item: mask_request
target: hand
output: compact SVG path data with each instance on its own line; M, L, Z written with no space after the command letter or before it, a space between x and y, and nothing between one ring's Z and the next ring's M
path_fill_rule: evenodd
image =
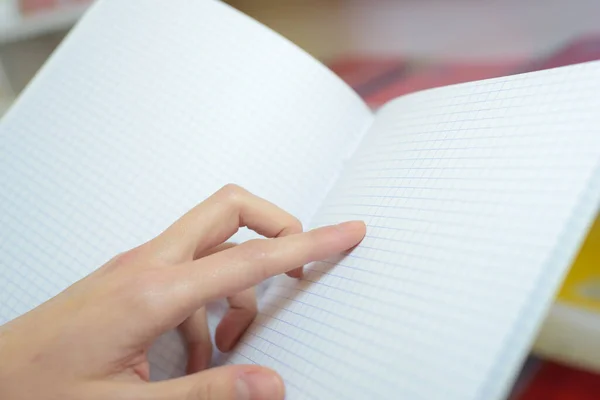
M0 327L0 398L13 400L50 399L73 400L107 400L284 399L283 381L274 371L255 365L233 365L199 371L209 365L211 344L204 309L206 303L219 298L228 298L231 307L217 328L216 343L221 350L230 350L254 317L257 309L252 287L273 275L284 273L298 276L301 265L338 254L356 245L365 235L363 222L351 222L303 233L299 221L275 206L233 185L228 185L186 214L157 237L138 247L119 255L91 274L32 311ZM148 350L153 341L164 332L179 326L187 340L189 353L188 376L159 382L149 382ZM241 227L245 226L268 238L252 240L233 247L222 244Z

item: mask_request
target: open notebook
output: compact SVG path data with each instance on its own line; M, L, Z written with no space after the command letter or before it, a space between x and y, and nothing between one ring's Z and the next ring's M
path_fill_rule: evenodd
M179 216L228 182L236 183L296 214L307 228L352 219L364 219L368 225L367 236L359 247L343 258L312 264L301 282L283 276L273 280L264 295L259 316L236 349L221 362L266 364L280 372L287 383L288 399L500 399L505 396L536 331L598 208L600 191L600 62L435 89L393 100L374 115L351 90L324 67L278 35L216 0L127 2L107 0L97 2L1 121L0 135L0 322L5 322L40 304L118 253L155 236ZM152 378L161 379L182 374L184 353L176 334L163 336L152 350ZM253 235L243 230L235 239L244 241Z

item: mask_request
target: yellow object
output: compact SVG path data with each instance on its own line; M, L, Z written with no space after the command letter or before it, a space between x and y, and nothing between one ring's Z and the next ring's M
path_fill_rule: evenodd
M598 216L570 270L558 294L557 300L562 303L589 311L600 313L600 216Z

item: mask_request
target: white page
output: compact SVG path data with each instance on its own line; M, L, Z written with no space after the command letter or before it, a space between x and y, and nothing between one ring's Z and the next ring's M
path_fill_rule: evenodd
M150 1L138 2L107 0L98 2L43 69L0 126L0 324L31 309L124 250L137 245L159 233L181 215L228 182L236 183L288 210L307 223L373 117L368 109L346 85L320 64L282 38L224 4L213 1ZM152 354L153 379L176 375L182 372L182 348L173 338L165 338ZM240 241L250 235L238 235Z
M290 399L393 399L494 400L505 396L554 293L593 220L600 196L600 62L530 74L507 77L428 91L401 98L384 107L315 218L314 226L352 219L364 219L369 227L364 241L344 259L314 264L302 282L280 277L267 292L267 305L228 363L260 363L276 369L285 377Z

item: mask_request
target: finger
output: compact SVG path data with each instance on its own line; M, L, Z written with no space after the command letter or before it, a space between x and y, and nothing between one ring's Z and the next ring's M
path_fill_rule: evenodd
M275 237L284 236L290 233L298 233L302 231L302 226L298 219L271 203L250 193L241 187L234 185L227 185L188 212L157 237L147 244L153 248L155 253L168 262L177 263L192 260L197 255L224 242L235 233L241 227L246 227L266 237Z
M215 342L218 349L223 352L229 352L257 315L257 302L254 288L249 288L227 299L229 304L230 308L218 325L215 334ZM227 242L205 251L199 255L199 259L234 247L237 244ZM188 373L197 372L209 366L202 363L199 369L190 369L189 366L193 361L191 352L188 367ZM205 314L202 320L204 324L201 328L190 328L193 329L204 329L208 332ZM210 351L212 354L212 346L210 346ZM210 336L207 341L210 343ZM185 325L189 327L190 323Z
M188 374L198 372L207 368L210 364L212 356L212 343L207 320L206 309L202 307L196 311L181 324L179 328L186 342L188 351L188 360L186 370Z
M257 315L257 302L254 287L252 287L234 295L228 298L230 308L218 325L215 334L215 342L218 349L222 352L226 352L230 351Z
M238 245L230 242L226 242L219 245L209 249L205 250L201 253L194 256L194 260L211 255L218 252L229 249ZM302 278L303 270L302 266L287 272L288 275L293 278ZM282 237L294 233L298 233L296 232L285 233L277 237Z
M173 294L164 301L174 302L172 306L182 312L190 312L217 298L229 297L250 287L254 286L268 278L289 271L297 266L334 256L353 247L361 241L365 234L366 228L363 222L356 221L320 228L307 232L274 239L252 240L232 248L192 262L180 264L173 267L168 278Z
M203 370L209 367L212 357L212 342L205 307L201 307L183 322L179 327L179 329L187 345L188 355L188 359L186 369L187 374L195 373ZM207 250L196 257L200 258L237 246L236 244L227 242Z
M285 396L285 391L282 379L272 370L260 366L241 365L237 366L228 366L211 369L200 373L175 379L138 386L139 388L138 397L131 397L131 399L142 400L189 400L193 399L204 400L283 400Z

